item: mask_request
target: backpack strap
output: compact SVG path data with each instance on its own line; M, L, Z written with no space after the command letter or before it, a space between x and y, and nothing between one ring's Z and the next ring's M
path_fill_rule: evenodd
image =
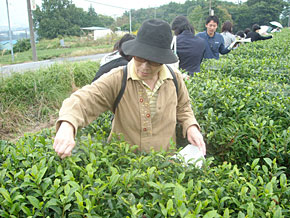
M117 107L124 93L126 87L127 79L127 73L128 75L127 69L127 65L123 67L123 76L122 81L121 88L117 97L114 103L113 108L113 112L115 113Z
M178 84L175 72L174 71L169 65L166 65L170 72L173 78L173 80L176 90L177 96L178 94Z

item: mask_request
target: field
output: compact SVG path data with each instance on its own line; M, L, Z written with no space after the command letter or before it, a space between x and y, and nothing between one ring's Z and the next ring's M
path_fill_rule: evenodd
M55 122L56 113L62 102L73 90L90 82L99 66L94 62L82 62L69 65L56 65L44 70L13 75L0 81L0 120L1 124L0 157L0 217L135 217L149 218L153 217L212 218L218 217L257 218L290 218L290 185L289 181L290 171L290 64L290 29L283 29L282 33L276 33L273 39L242 45L237 49L222 57L219 61L213 60L203 62L201 73L186 81L195 114L200 124L206 141L208 153L203 167L199 169L192 166L185 167L180 161L173 162L170 158L173 151L152 152L148 153L137 152L125 142L114 139L110 142L105 141L110 129L110 113L104 114L87 127L79 131L76 139L77 145L72 157L62 160L56 155L52 148L53 139L55 132L55 128L45 128L36 133L21 133L29 123L43 123L51 118ZM23 136L15 139L19 134Z
M120 37L116 35L112 35L95 40L91 39L87 37L67 37L63 38L64 42L64 46L61 46L60 41L61 40L57 38L52 40L47 40L43 39L36 43L36 49L38 61L56 58L63 57L73 57L78 56L89 55L99 53L104 53L111 52L114 44ZM14 49L14 63L11 59L11 54L6 51L1 51L0 55L0 66L19 63L28 62L32 61L32 51L30 48L28 51L20 52L17 51L17 48Z

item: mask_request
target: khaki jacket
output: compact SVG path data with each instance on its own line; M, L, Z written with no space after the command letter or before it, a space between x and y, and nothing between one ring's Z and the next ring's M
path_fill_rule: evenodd
M123 95L116 110L114 119L112 125L112 129L109 140L113 133L122 134L125 140L132 145L138 145L140 149L148 152L152 148L157 151L161 149L168 150L170 143L170 139L176 141L175 129L177 120L182 125L184 138L185 137L187 128L192 125L198 125L191 108L189 95L181 74L178 70L175 69L178 83L178 97L175 86L172 78L166 79L159 89L156 106L156 114L151 118L150 111L150 107L145 88L140 80L132 80L131 75L134 62L130 61L128 68L127 85ZM62 121L66 121L72 124L77 132L78 128L86 126L98 117L102 113L109 110L113 111L113 105L121 88L121 84L123 73L123 67L117 67L101 77L90 85L86 85L81 89L77 91L64 101L59 113L59 118L56 124L57 131ZM169 71L164 64L161 69Z

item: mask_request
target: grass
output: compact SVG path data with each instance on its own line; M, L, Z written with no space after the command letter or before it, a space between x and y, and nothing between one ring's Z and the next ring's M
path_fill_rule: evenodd
M44 39L39 41L36 46L36 49L38 60L44 60L62 57L70 57L90 55L94 54L111 52L113 48L114 43L120 38L114 34L109 36L105 37L95 40L87 37L68 37L64 38L65 47L61 47L60 43L60 39L56 38L51 40ZM0 52L0 66L8 65L12 64L28 62L32 61L32 49L24 52L14 52L14 62L12 62L11 55L4 51Z
M54 123L59 109L63 100L71 94L75 90L91 82L99 66L98 62L89 61L91 62L84 62L65 64L56 64L46 69L35 71L30 71L23 73L14 73L9 77L4 77L0 78L0 139L13 138L29 128L33 128L39 124L48 123Z
M87 47L73 48L58 48L43 50L37 50L37 56L39 61L44 60L62 57L67 57L82 56L101 53L106 53L111 51L112 47L108 45L106 46ZM17 53L14 54L14 62L12 62L10 54L1 56L0 59L0 66L12 64L28 62L32 61L32 52L31 50L23 52Z

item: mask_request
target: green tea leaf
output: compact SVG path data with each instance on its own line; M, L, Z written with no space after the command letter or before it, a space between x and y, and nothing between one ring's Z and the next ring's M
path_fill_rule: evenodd
M164 216L167 217L167 210L164 205L160 202L159 203L160 208L161 206L161 211Z
M174 195L176 203L177 205L179 201L183 202L185 199L186 194L185 196L185 190L180 184L176 184L174 191Z
M29 201L33 206L34 207L38 209L40 209L40 202L39 201L36 197L32 196L27 196L27 198Z
M248 217L253 217L254 211L254 206L252 202L250 203L248 203L247 212Z
M180 205L177 209L180 215L180 217L183 217L181 218L185 217L185 216L188 211L188 210L185 205L186 204L182 203L181 206Z
M160 189L159 185L153 182L147 182L147 184L151 187L156 188L154 189L160 190Z
M251 169L254 169L255 167L258 163L260 159L258 158L256 159L252 162Z
M46 167L42 169L38 172L38 173L36 177L36 183L39 185L42 181L42 179L48 168Z
M0 193L2 194L6 201L10 202L8 203L13 203L10 196L9 192L5 189L4 188L0 188Z
M264 161L268 164L271 169L272 167L272 160L269 158L264 158Z
M280 185L282 188L286 188L287 184L287 178L285 174L283 172L280 176Z
M213 210L208 212L202 217L205 218L214 218L218 217L219 214L218 214L216 210Z
M243 212L239 211L238 216L238 218L245 218L245 214Z
M273 218L283 218L284 216L283 217L281 207L278 207L274 209L274 211Z
M167 206L166 207L168 214L168 215L173 216L175 215L175 211L173 207L173 203L172 199L169 199L167 202Z
M45 205L45 208L50 208L52 206L56 206L60 204L59 200L58 200L54 198L50 199Z
M27 216L31 216L32 214L29 208L24 205L21 205L21 209Z
M229 209L227 207L224 211L224 213L223 218L230 218L229 211Z

